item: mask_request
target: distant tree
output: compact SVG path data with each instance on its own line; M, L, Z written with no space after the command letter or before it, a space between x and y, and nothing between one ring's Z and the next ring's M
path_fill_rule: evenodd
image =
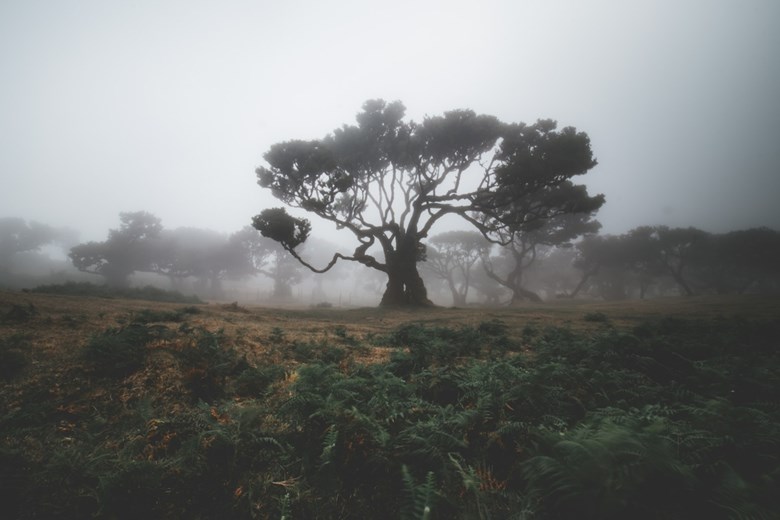
M750 291L765 292L777 292L780 279L780 232L764 227L733 231L717 235L711 235L704 251L697 255L694 267L696 279L706 288L719 294L735 293L742 294Z
M525 270L524 277L526 285L534 291L543 291L547 296L564 297L570 293L580 280L579 273L574 267L576 252L574 245L564 244L560 246L538 246L536 254L536 259L532 265Z
M482 304L489 306L498 306L505 304L508 294L506 288L489 277L483 268L477 266L471 275L471 285L482 300ZM502 262L504 258L493 258L497 262Z
M467 301L468 293L472 283L472 272L475 265L484 256L488 253L492 246L480 233L474 231L454 230L438 234L432 237L428 243L424 267L445 282L452 295L453 305L458 306L465 306Z
M577 296L587 288L589 284L598 286L598 294L606 299L623 299L627 297L626 288L626 281L627 265L629 260L626 256L621 237L608 235L594 235L585 237L576 244L577 256L574 265L582 274L579 282L567 297L573 298Z
M158 274L168 277L175 289L180 289L185 279L190 277L203 278L206 282L210 278L209 265L212 261L213 252L224 247L226 242L226 236L213 230L187 227L182 227L171 230L162 230L152 244L154 248L150 270Z
M650 285L665 277L672 278L684 295L693 295L697 285L701 285L699 279L708 262L715 259L708 251L712 236L708 233L695 228L671 228L664 226L642 226L619 236L588 237L578 244L578 258L575 264L583 273L581 281L570 296L575 296L589 282L597 287L600 295L608 299L622 299L628 297L628 286L637 285L639 297L644 297Z
M27 252L38 251L41 247L51 244L58 244L63 247L70 247L76 240L77 233L67 228L56 228L33 221L27 222L22 218L6 217L0 219L0 274L12 271L14 255Z
M273 280L273 290L272 295L275 300L283 301L293 299L292 287L300 282L302 278L299 264L278 242L263 236L255 229L250 226L245 227L231 236L229 241L233 244L232 251L242 251L248 259L252 274L261 274Z
M686 296L690 296L695 293L688 274L697 263L701 264L705 259L707 242L710 238L709 233L693 227L683 228L671 228L664 226L656 226L654 230L654 237L658 242L659 262L672 277L679 286Z
M525 301L539 302L543 300L534 292L526 287L524 275L536 260L540 249L552 246L568 246L575 239L583 235L595 233L601 225L592 218L594 210L561 214L539 222L532 229L518 230L507 237L507 245L500 250L499 254L504 260L500 263L486 255L483 260L483 267L490 278L511 291L510 305ZM575 201L581 198L590 199L585 192L567 182L557 187L558 190L570 192L568 198ZM590 209L602 205L599 201L589 203L587 200L580 202L580 208Z
M628 298L633 286L638 287L638 295L640 299L645 297L651 285L658 283L659 279L668 275L667 269L662 260L656 227L643 226L634 229L623 235L601 237L591 240L584 240L578 245L579 255L575 265L583 270L583 277L577 291L582 288L583 283L590 279L598 294L603 297L611 300Z
M269 189L282 202L316 215L354 234L359 243L350 257L337 252L322 270L303 261L295 249L308 238L311 228L307 220L293 216L278 208L267 209L253 218L253 226L280 244L315 273L327 271L340 259L355 261L386 274L387 282L381 305L427 305L431 303L417 268L423 250L422 243L438 220L454 214L473 224L484 236L500 241L496 233L503 229L521 230L551 216L580 210L576 203L554 188L594 167L588 136L569 127L557 132L554 121L540 121L533 125L508 125L491 116L478 115L468 110L450 111L441 116L425 118L422 123L404 121L405 108L400 102L388 103L376 100L366 102L355 126L344 126L322 139L310 141L297 140L274 144L264 156L268 166L256 169L259 185ZM381 248L382 258L367 253L374 244Z
M110 230L108 238L105 242L90 242L74 246L70 251L69 255L75 267L81 271L103 276L109 285L119 287L127 287L129 280L129 276L137 271L150 271L153 263L155 250L152 240L157 238L162 230L161 220L147 211L120 213L120 229Z

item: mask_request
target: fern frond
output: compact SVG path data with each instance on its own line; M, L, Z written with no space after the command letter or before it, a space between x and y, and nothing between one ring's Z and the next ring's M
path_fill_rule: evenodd
M430 470L426 475L424 483L420 485L416 483L407 466L403 465L401 469L404 487L403 500L400 510L402 520L429 520L433 507L434 497L436 490L434 473Z

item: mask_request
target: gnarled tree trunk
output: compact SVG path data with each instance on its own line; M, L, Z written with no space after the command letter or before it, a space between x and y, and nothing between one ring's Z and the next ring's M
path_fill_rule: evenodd
M407 240L406 246L395 252L386 252L386 259L388 279L385 292L379 306L433 306L432 302L428 299L427 290L417 268L417 244Z

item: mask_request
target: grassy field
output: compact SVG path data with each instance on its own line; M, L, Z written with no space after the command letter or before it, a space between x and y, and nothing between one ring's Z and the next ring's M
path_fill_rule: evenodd
M303 518L769 518L778 505L780 434L778 345L780 341L780 299L754 296L671 299L612 303L569 301L509 308L353 309L273 308L222 303L194 304L0 291L0 515L10 518L70 517Z

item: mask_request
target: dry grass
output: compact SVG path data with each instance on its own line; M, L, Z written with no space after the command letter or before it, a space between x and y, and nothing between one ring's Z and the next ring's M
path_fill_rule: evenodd
M563 326L578 332L599 331L608 325L627 329L647 319L670 316L705 319L740 316L762 320L780 318L780 297L711 297L620 302L557 301L542 305L495 308L380 309L376 308L275 308L218 302L202 305L0 291L0 341L23 337L30 361L16 377L0 382L0 416L7 419L1 445L18 450L41 467L51 457L96 435L102 450L115 451L146 442L142 455L150 460L163 456L166 440L158 435L157 427L176 417L199 417L191 377L201 367L182 354L203 338L216 338L235 366L242 356L253 369L283 368L262 399L278 404L288 398L301 366L328 349L318 347L324 345L344 350L343 372L348 373L352 363L386 362L394 350L377 345L371 339L392 332L407 323L455 329L497 320L506 325L509 337L522 338L525 327ZM151 315L170 320L158 324L145 322L148 329L165 330L146 345L143 367L123 377L102 377L90 371L83 357L92 337ZM217 407L225 403L236 408L255 406L260 397L225 390L225 394L212 400L212 415L221 413ZM263 431L283 431L286 426L273 414L264 418ZM301 344L312 345L313 358L298 355L295 348ZM224 387L234 389L237 376L232 373ZM175 314L193 306L199 311L184 313L179 321ZM220 358L210 350L204 364ZM85 450L96 446L83 444Z
M600 325L583 319L587 314L602 313L617 327L630 327L647 318L670 316L706 318L740 316L756 318L780 318L780 297L746 296L671 298L637 301L612 302L563 300L549 303L496 308L480 307L455 308L441 307L426 309L340 308L317 309L299 308L277 308L217 303L196 306L202 311L188 320L191 324L213 330L223 329L227 334L256 339L259 344L277 329L282 329L289 340L314 340L332 336L338 327L344 327L350 335L359 339L367 335L387 332L402 324L413 322L434 326L472 326L495 319L503 321L512 330L520 329L528 324L543 326L569 326L577 330L590 330ZM37 313L30 322L0 321L0 331L5 335L17 333L34 333L40 345L60 349L70 344L81 343L86 336L127 321L143 310L177 311L187 304L0 291L0 318L5 317L13 306L33 306Z
M740 316L755 318L780 318L780 298L756 296L729 296L656 299L643 301L610 302L588 301L558 301L542 304L495 308L478 307L456 308L439 307L427 309L333 308L320 309L300 308L277 308L217 303L196 306L201 312L187 317L188 325L214 331L223 330L227 337L233 338L235 348L251 362L268 358L269 349L275 346L274 334L282 332L287 343L298 341L307 342L334 339L339 332L364 343L365 338L388 332L403 324L414 322L432 326L475 326L485 321L500 320L507 325L510 336L518 337L524 327L566 326L579 331L595 330L604 326L601 322L584 319L587 315L602 314L614 327L629 328L648 318L669 316L706 318ZM46 365L48 360L55 362L80 349L91 335L128 322L141 311L174 312L188 306L186 304L0 291L0 339L18 334L29 335L35 365ZM15 306L35 309L35 315L28 322L4 319ZM381 348L359 354L358 359L380 361L387 353Z

